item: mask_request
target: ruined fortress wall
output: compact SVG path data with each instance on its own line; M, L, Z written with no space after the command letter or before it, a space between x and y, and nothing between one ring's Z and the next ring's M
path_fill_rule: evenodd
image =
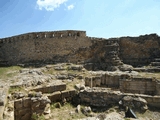
M136 66L141 66L151 64L149 63L155 59L153 58L159 58L160 56L160 38L159 36L155 34L150 34L152 35L147 35L136 37L125 37L119 38L120 52L120 56L119 56L123 61L124 63L132 65L138 67Z
M33 63L41 62L45 63L64 62L75 62L73 63L79 62L92 63L88 64L88 68L95 69L102 69L106 70L108 66L117 66L116 62L121 60L125 63L130 65L137 66L147 65L156 58L160 58L160 37L155 34L148 35L137 37L127 37L115 38L105 39L101 38L87 37L85 31L79 31L70 30L66 31L62 31L42 32L37 32L24 34L7 38L0 39L0 65L14 65L24 63ZM117 46L112 46L115 44ZM115 52L117 56L114 55Z
M1 39L0 42L0 62L6 64L13 64L29 62L38 61L60 61L64 62L67 61L72 61L72 59L70 60L69 59L74 57L78 60L77 56L74 56L77 51L80 48L87 47L91 45L91 40L86 37L86 33L83 31L59 31L57 32L48 32L30 33L21 35L8 38Z

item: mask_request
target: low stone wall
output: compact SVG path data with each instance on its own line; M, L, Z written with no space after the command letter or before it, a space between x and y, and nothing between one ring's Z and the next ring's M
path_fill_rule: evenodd
M56 102L60 102L64 100L65 99L66 101L70 101L71 100L74 95L75 97L76 91L74 90L67 90L63 91L60 91L54 92L50 94L44 94L42 95L44 96L40 96L43 94L38 93L31 94L32 97L22 98L24 99L19 99L14 101L14 119L17 120L29 120L35 115L33 114L38 114L40 115L45 114L49 114L50 112L50 103Z
M88 88L82 92L79 93L79 98L80 96L81 103L83 103L93 106L100 107L104 107L109 105L117 103L115 104L117 104L123 96L121 95L123 94L118 91L111 91L110 89L104 88L99 88L93 87L95 88Z
M151 78L140 78L136 77L138 78L132 78L128 80L120 80L120 90L121 92L130 93L136 93L141 94L154 95L158 93L156 89L156 83L157 85L158 83ZM159 89L158 91L160 90L158 87L157 89Z
M76 95L76 91L74 90L64 90L66 91L61 91L60 93L60 91L52 93L53 94L49 94L47 95L48 97L51 101L52 102L56 102L61 101L65 99L67 100L65 101L70 101L72 98L73 97Z
M120 84L120 82L119 84L120 79L124 78L126 79L130 77L128 74L124 73L118 73L120 74L105 72L100 72L102 73L97 73L97 75L93 75L89 77L86 77L85 80L85 85L91 87L91 86L94 87L98 87L103 86L113 88L119 88Z
M85 78L85 85L91 87L103 87L115 89L119 89L121 92L128 93L136 93L140 94L155 95L160 95L160 82L159 82L153 78L134 77L131 77L131 75L123 73L118 73L120 74L114 73L103 72L101 73L97 73L97 75L93 75Z
M33 114L47 114L48 110L49 112L50 106L50 99L49 101L48 97L44 96L42 97L32 97L20 99L14 101L14 119L17 120L30 120L32 118Z
M57 83L54 82L54 83L43 86L39 86L34 88L33 90L32 88L33 91L45 93L52 93L56 91L61 91L66 90L66 84L61 82Z
M110 89L106 88L95 87L91 88L87 88L83 91L80 92L79 95L81 103L84 103L91 106L100 107L107 107L109 105L113 105L117 104L118 105L120 100L125 96L140 97L146 100L147 101L147 105L151 107L153 107L160 108L160 96L155 96L139 94L125 93L123 93L119 91L114 91Z

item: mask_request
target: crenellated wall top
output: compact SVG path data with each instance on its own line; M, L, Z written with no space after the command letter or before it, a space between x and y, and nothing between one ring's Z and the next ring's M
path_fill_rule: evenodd
M63 31L52 31L38 32L34 32L23 34L10 37L5 38L1 38L0 41L0 43L9 42L16 40L20 40L31 39L46 38L47 38L62 37L60 38L64 37L62 38L67 37L86 37L86 31L70 30L67 30Z

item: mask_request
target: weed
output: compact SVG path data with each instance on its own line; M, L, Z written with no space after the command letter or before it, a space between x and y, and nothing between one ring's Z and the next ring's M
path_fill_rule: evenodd
M45 118L43 114L41 115L39 115L35 113L33 113L31 117L33 120L45 120Z
M151 73L143 72L139 72L139 75L145 77L150 77L155 78L159 80L160 80L160 73Z
M17 86L14 87L10 87L8 93L9 91L9 94L16 92L23 91L25 90L21 87Z
M12 66L10 67L0 67L0 78L3 79L4 79L12 77L18 73L16 72L23 68L19 67L20 66Z

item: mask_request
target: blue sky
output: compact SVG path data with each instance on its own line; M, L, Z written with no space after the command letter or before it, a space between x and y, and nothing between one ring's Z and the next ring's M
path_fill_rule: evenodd
M29 32L45 31L66 30L83 30L87 31L87 36L97 37L101 37L105 38L127 36L136 36L153 33L160 35L160 0L0 0L0 38L12 36Z

